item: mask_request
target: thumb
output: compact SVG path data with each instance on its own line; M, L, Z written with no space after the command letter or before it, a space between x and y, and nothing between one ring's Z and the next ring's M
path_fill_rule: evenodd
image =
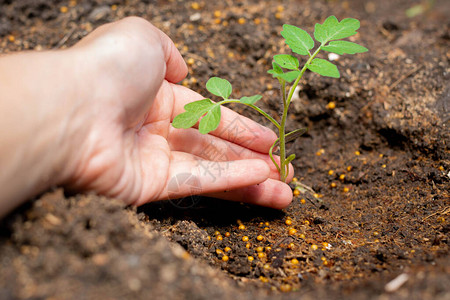
M188 70L183 58L171 39L164 33L161 30L157 29L160 36L161 42L163 49L166 65L166 70L165 79L172 83L176 83L180 81L186 77Z

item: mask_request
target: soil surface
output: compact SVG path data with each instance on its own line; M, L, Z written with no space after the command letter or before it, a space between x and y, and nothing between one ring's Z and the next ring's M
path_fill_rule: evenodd
M342 74L341 79L323 78L307 72L293 106L288 128L308 127L308 133L288 146L289 153L296 153L298 158L294 162L297 180L290 185L301 192L288 208L281 211L199 197L148 204L140 208L126 207L116 200L92 195L66 195L59 188L31 201L2 221L0 239L0 299L267 299L450 299L449 215L450 211L450 157L448 148L450 119L450 7L445 0L426 7L427 1L306 1L295 0L273 1L203 1L115 0L93 1L2 0L0 4L0 54L30 49L41 50L69 47L100 25L130 15L142 16L166 32L176 43L189 65L189 76L181 83L207 96L204 85L210 76L227 78L233 85L236 97L261 93L263 98L258 105L275 116L280 108L277 82L267 74L273 54L289 53L279 32L283 23L293 24L312 32L314 24L333 14L339 18L352 17L361 19L361 28L354 40L370 49L368 53L340 57L336 62ZM236 110L269 126L268 122L252 111L237 105ZM411 18L406 16L407 8L424 3L422 14Z

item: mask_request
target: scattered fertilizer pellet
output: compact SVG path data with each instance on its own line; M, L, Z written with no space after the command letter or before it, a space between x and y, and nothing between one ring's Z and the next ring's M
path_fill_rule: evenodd
M292 291L292 286L289 284L282 284L280 287L280 291L283 292L288 292Z
M335 102L332 101L330 102L326 105L326 108L332 110L336 108L336 106Z
M196 61L192 58L188 58L187 60L187 64L189 65L193 65L195 62Z

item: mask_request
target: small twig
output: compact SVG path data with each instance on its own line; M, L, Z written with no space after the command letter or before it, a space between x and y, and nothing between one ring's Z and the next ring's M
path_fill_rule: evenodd
M279 247L279 245L290 242L290 241L294 239L293 237L289 236L287 237L282 238L276 242L276 244L271 248L275 249Z
M286 273L282 270L284 269L278 268L277 270L282 277L287 277Z
M295 181L295 185L298 187L300 187L300 188L310 192L310 193L315 194L316 192L310 187L302 183L297 181L296 183Z
M388 40L392 42L395 38L393 35L382 26L380 26L379 29L380 31Z
M388 87L389 91L396 87L398 85L403 81L415 73L423 67L423 65L421 65L414 68L414 69L409 72L405 74L392 84Z
M193 53L188 53L186 56L194 58L203 62L203 63L207 63L206 59L201 56L198 55Z
M57 49L63 46L73 34L75 32L76 28L77 27L73 27L57 44L53 47L53 49Z
M385 285L385 291L389 293L392 293L396 291L409 280L410 276L408 274L404 273L402 273L394 279L389 282Z
M450 206L448 206L446 207L441 210L431 214L423 219L422 221L424 221L433 216L439 214L445 215L449 213L450 213Z

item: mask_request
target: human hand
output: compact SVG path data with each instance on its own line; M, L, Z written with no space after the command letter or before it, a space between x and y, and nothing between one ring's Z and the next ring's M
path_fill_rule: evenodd
M132 17L100 27L69 50L77 67L77 92L73 96L76 109L72 123L77 125L73 141L77 144L70 153L63 182L66 187L77 190L89 190L121 199L128 203L139 205L152 201L184 197L193 194L207 194L218 198L241 201L282 209L292 201L292 194L288 185L276 179L280 176L268 155L268 150L277 137L274 132L226 108L222 108L222 120L218 129L208 135L202 135L195 129L176 129L171 126L172 119L182 111L186 103L203 98L198 94L175 83L183 79L188 70L180 54L167 36L145 20ZM188 185L179 184L185 174L190 174L195 180Z

